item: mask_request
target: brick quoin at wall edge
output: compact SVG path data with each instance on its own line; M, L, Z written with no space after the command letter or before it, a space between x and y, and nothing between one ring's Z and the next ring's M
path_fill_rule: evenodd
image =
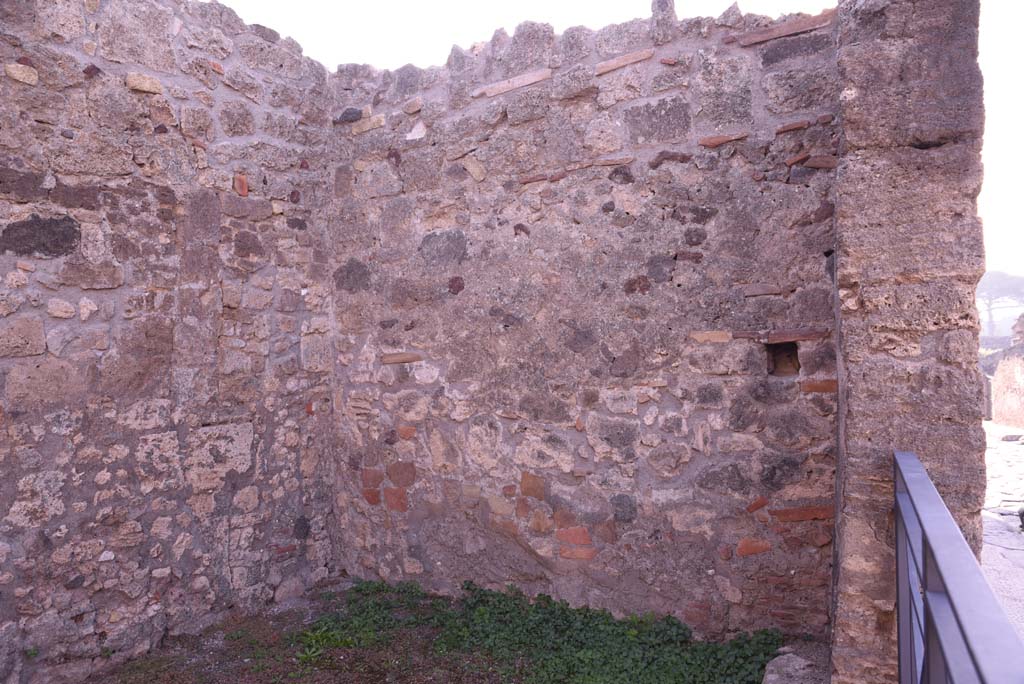
M765 627L833 642L833 682L893 681L894 647L890 449L916 449L975 546L984 478L974 288L984 262L974 200L980 185L981 83L975 62L977 2L846 2L820 15L772 19L730 10L717 19L677 19L671 1L655 0L652 17L593 31L525 23L469 50L454 48L444 68L383 70L349 64L330 74L293 43L217 4L163 0L39 0L0 6L0 683L74 682L157 646L165 635L201 631L236 606L253 611L349 577L409 580L454 595L465 578L625 612L671 611L707 638Z

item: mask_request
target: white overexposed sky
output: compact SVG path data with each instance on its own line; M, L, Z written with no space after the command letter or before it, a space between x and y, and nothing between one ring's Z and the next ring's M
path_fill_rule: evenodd
M333 70L339 64L354 62L392 70L409 63L422 67L444 64L453 44L465 47L490 39L496 29L503 28L510 36L521 21L530 20L552 24L557 33L577 24L597 29L609 24L650 16L650 0L434 0L396 0L358 3L321 0L221 0L249 23L259 23L291 37L303 46L304 53ZM985 78L986 132L984 149L985 181L978 209L984 221L988 269L1024 275L1024 211L1018 208L1014 199L1021 176L1016 167L1024 157L1024 138L1018 134L1016 118L1021 78L1019 74L1018 27L1024 24L1024 3L1017 0L981 0L980 62ZM739 3L743 11L775 16L797 12L815 13L835 4L835 0L747 0ZM677 13L682 16L719 16L733 0L677 0Z

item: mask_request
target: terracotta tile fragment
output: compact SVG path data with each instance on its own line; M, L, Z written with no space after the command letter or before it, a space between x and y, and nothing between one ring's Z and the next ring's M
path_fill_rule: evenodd
M762 495L754 499L746 508L747 513L752 513L762 508L768 504L769 500Z
M576 516L570 511L563 508L554 511L553 520L556 527L560 529L575 526L576 524Z
M801 391L805 393L834 393L838 391L838 381L835 379L829 379L813 380L803 380L800 384Z
M646 49L626 54L598 63L595 69L595 74L599 76L610 72L631 64L650 59L654 53L654 48Z
M834 505L817 505L815 506L805 506L781 509L774 509L769 511L774 518L781 522L796 522L812 520L819 520L832 519L834 516Z
M598 554L598 550L594 547L564 546L560 550L560 556L565 559L589 561L593 559Z
M787 342L814 340L826 338L831 334L831 330L827 328L807 328L779 329L770 331L767 336L767 342L771 344Z
M404 461L399 461L387 465L386 469L389 480L398 487L408 487L414 484L417 474L416 468L414 462Z
M803 166L810 168L823 169L835 169L838 165L838 157L827 155L822 156L811 156L803 162Z
M699 343L725 343L730 341L734 335L729 331L691 331L689 335L692 340Z
M807 129L813 124L810 120L802 120L783 125L776 130L776 135L793 131Z
M589 532L586 527L580 526L575 526L557 530L555 536L558 540L566 543L583 546L591 544L591 538Z
M709 149L713 149L730 142L739 141L748 137L749 133L743 133L739 134L718 135L701 138L698 142L699 145Z
M810 153L806 152L803 152L785 160L785 164L791 167L797 164L799 164L810 158Z
M244 174L236 173L233 179L233 190L240 196L245 198L248 194L248 187L247 178Z
M743 286L743 291L744 297L753 297L775 295L781 295L782 293L780 286L764 283L755 283Z
M744 557L761 554L767 552L771 549L771 543L765 540L754 538L742 538L736 546L736 555L739 557Z
M635 157L628 156L626 157L598 158L593 160L589 163L594 166L619 166L628 165L635 161Z
M380 360L382 364L386 365L397 364L414 363L423 360L424 357L420 354L415 352L398 352L394 353L386 353L381 355Z
M383 470L377 469L363 468L361 474L362 484L364 489L371 489L379 487L384 482L385 474Z
M545 482L543 478L523 470L521 478L520 489L524 496L543 501L545 498Z
M552 77L552 70L547 68L524 73L511 78L482 87L474 91L471 95L474 98L484 96L491 97L546 80Z
M397 512L407 512L409 505L406 490L403 488L393 488L385 487L383 490L383 498L386 509Z
M535 174L526 175L518 177L519 183L523 185L547 180L549 174L543 173L539 173Z
M748 32L737 36L737 41L743 48L770 40L797 34L829 26L835 17L836 11L833 7L813 17L802 17L766 28Z

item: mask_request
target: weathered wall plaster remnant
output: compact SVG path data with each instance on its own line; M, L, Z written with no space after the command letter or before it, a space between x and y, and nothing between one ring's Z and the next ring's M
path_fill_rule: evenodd
M772 20L731 10L718 19L677 20L671 1L655 0L653 17L592 31L526 23L470 50L454 48L444 68L384 70L348 64L330 75L295 44L217 4L171 0L30 1L0 4L0 472L0 682L72 682L154 647L165 634L201 630L234 606L253 610L345 576L413 579L434 590L454 591L465 578L490 586L509 584L619 611L671 610L708 638L768 626L833 641L834 682L887 681L893 668L889 450L918 449L974 542L983 484L973 288L981 269L980 229L975 216L981 119L980 80L974 60L977 2L845 1L819 16Z

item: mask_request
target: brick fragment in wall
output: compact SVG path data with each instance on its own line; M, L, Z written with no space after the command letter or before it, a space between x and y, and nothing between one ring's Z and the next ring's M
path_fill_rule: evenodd
M537 83L551 78L553 73L551 69L545 68L524 73L517 76L482 87L476 90L472 94L473 97L482 97L480 96L492 97Z
M822 169L835 169L838 165L838 158L834 156L822 155L818 156L811 156L802 161L802 165L809 168Z
M421 354L413 352L396 352L390 353L382 354L380 358L382 364L388 365L395 364L401 364L414 363L423 360L423 356Z
M740 46L747 47L768 41L817 29L826 27L832 24L836 15L836 9L827 9L818 15L809 17L802 17L767 28L748 32L737 37L737 41Z
M800 120L782 126L776 129L776 134L779 135L785 133L809 128L812 124L812 122L808 120Z
M599 76L606 74L629 65L648 60L654 55L654 49L647 49L625 54L615 58L598 63L595 67L595 74Z

